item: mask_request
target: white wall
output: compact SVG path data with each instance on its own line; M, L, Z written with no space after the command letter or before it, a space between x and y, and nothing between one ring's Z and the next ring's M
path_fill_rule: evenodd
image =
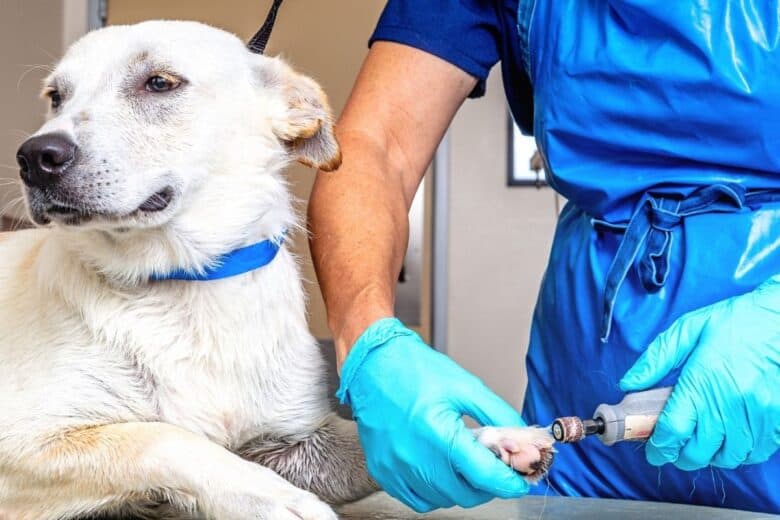
M555 195L551 188L507 187L507 111L499 67L495 67L488 81L486 97L467 101L456 117L451 128L450 159L449 295L447 353L468 369L484 379L486 383L515 407L520 408L526 383L524 358L528 343L530 319L548 254L557 217Z

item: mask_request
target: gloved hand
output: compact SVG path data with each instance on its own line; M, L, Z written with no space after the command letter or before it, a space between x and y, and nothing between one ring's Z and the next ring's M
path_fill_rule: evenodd
M655 385L672 369L684 365L672 394L657 422L654 432L646 446L647 461L656 466L670 462L684 470L695 470L709 465L728 468L765 461L780 448L780 277L774 277L750 293L728 299L682 316L653 342L620 382L621 389L628 392L646 389Z
M468 415L483 425L516 426L524 424L519 414L492 392L476 377L466 371L449 358L426 345L417 334L408 329L398 319L382 319L371 325L356 342L342 367L341 384L337 394L342 403L351 405L370 473L386 492L419 512L456 505L471 507L488 501L497 496L506 498L523 496L530 487L519 475L478 442L462 420L461 415Z

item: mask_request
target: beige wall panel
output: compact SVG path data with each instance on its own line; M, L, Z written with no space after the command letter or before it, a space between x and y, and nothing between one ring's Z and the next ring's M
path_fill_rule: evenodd
M25 214L18 182L18 169L15 158L17 149L23 140L43 123L46 105L39 98L42 82L50 67L62 54L65 33L63 21L65 8L64 1L40 0L0 0L0 75L0 213L12 218L22 218ZM75 19L69 26L69 35L74 32L76 24ZM70 0L73 4L75 8L83 7L78 1Z
M496 66L489 79L487 94L483 99L467 101L455 119L451 128L451 156L449 302L448 353L466 368L483 378L487 384L515 407L520 408L526 384L524 360L528 342L531 316L546 262L557 217L554 194L550 188L507 187L507 112L500 72Z

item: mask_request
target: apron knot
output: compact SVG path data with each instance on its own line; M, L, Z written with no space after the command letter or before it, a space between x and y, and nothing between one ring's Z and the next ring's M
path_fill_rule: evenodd
M654 229L662 231L670 231L675 227L680 224L682 220L682 216L678 213L655 207L650 207L650 223L653 228Z
M686 217L706 213L734 213L764 202L780 201L780 190L759 190L748 193L744 187L728 182L699 188L687 196L675 195L657 195L648 192L644 195L628 222L614 223L598 219L590 220L596 230L624 234L607 273L605 285L600 340L606 343L610 334L615 303L618 293L632 266L636 265L637 274L643 288L649 293L657 292L665 285L670 269L670 260L674 239L673 230L681 224Z

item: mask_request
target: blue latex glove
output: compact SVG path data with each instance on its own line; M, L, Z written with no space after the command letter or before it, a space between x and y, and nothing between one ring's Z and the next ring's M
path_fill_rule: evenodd
M734 468L740 465L764 462L780 448L780 277L774 277L750 293L728 299L682 316L653 342L620 382L623 391L638 391L654 386L673 369L683 366L677 383L646 446L647 460L654 465L671 463L684 470L694 470L710 465L726 468Z
M462 420L462 415L470 416L483 425L519 426L524 424L518 413L491 391L476 377L466 371L449 358L426 345L417 334L408 329L398 319L382 319L371 325L355 343L342 368L341 384L337 396L343 403L351 405L370 473L386 492L419 512L456 505L471 507L488 501L497 496L506 498L523 496L530 487L519 475L478 442Z

